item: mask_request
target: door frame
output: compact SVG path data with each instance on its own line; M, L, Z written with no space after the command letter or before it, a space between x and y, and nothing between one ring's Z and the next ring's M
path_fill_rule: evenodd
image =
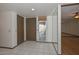
M38 24L39 26L38 21L38 15L36 18L36 41L39 41L39 34L38 29L39 31Z
M24 18L24 41L26 41L26 20L27 20L25 16Z
M59 53L57 54L61 54L61 4L59 2L58 7L58 17L57 26L58 24L57 29L57 34L58 32L57 36L58 46L57 44L58 50L57 52Z

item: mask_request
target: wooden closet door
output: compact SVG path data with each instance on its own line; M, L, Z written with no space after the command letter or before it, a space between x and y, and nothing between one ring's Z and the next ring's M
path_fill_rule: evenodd
M26 36L27 34L26 39L29 41L36 41L36 18L27 18L26 21Z
M17 43L19 44L23 42L24 42L24 18L23 17L18 15L17 18Z

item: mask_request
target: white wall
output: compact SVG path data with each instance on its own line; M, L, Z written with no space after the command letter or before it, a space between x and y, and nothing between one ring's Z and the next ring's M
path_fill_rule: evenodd
M47 26L46 31L47 29L46 37L46 41L49 42L53 42L53 31L51 30L53 30L52 26L53 28L53 23L52 16L47 16Z
M53 25L53 30L52 35L53 33L52 37L53 35L53 42L57 42L57 16L52 16L52 22L53 20L52 27Z
M58 4L58 14L57 18L58 16L57 25L57 37L58 43L57 47L58 49L57 50L58 54L61 54L61 4Z
M12 42L12 47L15 47L17 44L17 13L15 12L11 12L11 20L10 18L11 22L11 30L12 38L11 36Z
M79 37L79 23L77 22L74 21L76 20L71 20L71 21L67 23L63 23L62 26L62 32L68 33L74 35L78 35Z
M16 25L17 21L15 20L17 20L16 13L14 12L9 11L11 12L6 11L8 12L0 12L0 47L10 47L11 48L17 45L17 39L16 41L17 37L16 35L18 34L16 34L17 30L16 32L17 28L16 26L17 24Z
M57 26L58 16L58 6L57 6L53 9L55 10L51 10L53 11L49 14L52 16L52 36L53 42L57 42L57 28L58 24Z
M57 42L57 44L54 44L54 45L56 49L58 54L61 54L61 4L58 4L58 5L55 10L51 13L52 19L52 32L51 30L52 34L52 38L53 42Z

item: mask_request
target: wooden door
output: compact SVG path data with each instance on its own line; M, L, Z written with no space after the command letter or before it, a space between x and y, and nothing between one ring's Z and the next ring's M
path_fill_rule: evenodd
M27 18L26 21L26 36L27 34L26 39L29 41L36 41L36 18Z
M17 43L19 44L23 42L24 42L24 18L23 17L18 15L17 18Z

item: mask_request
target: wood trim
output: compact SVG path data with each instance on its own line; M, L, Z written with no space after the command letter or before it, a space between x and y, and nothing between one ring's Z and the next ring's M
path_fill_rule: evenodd
M24 17L23 17L19 15L17 15L17 43L18 45L24 42Z
M16 48L18 45L17 45L13 47L4 47L0 46L0 48L12 49Z
M47 17L45 16L38 16L38 21L46 21Z
M71 6L75 5L79 5L79 3L72 3L74 4L69 4L61 5L61 7Z
M68 33L62 32L63 33L76 37L79 37L78 35L76 35ZM61 35L62 37L62 34Z

